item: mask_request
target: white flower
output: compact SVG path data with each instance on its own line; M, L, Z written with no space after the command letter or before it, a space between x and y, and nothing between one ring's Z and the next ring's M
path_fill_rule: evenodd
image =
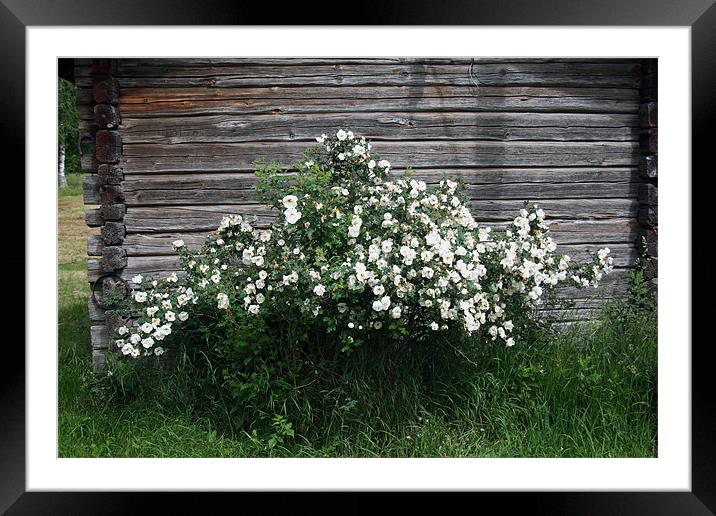
M134 294L135 301L141 303L145 302L147 299L147 293L142 291L139 291Z
M180 320L181 321L185 321L187 320L189 315L188 314L187 312L180 312L178 316Z
M437 331L439 328L439 327L438 323L434 322L432 322L430 326L433 331Z
M143 279L143 277L140 273L139 275L135 275L132 279L132 282L138 285L142 283Z
M313 292L318 296L323 296L323 295L326 291L325 285L319 284L314 287Z
M151 323L147 322L145 322L140 326L141 331L148 334L153 332L154 331L154 327Z
M180 239L173 241L173 243L172 243L175 248L180 248L184 246L184 241Z
M301 212L290 208L286 210L285 209L284 214L287 223L291 224L295 224L301 217Z
M154 350L154 354L157 356L159 356L163 354L164 353L164 349L161 347L156 347Z
M506 340L506 344L509 348L510 347L514 346L515 342L513 338L511 337Z
M118 328L118 334L120 335L124 335L128 333L129 331L127 327L126 326L122 326Z
M248 308L248 312L251 314L255 315L259 313L260 308L259 305L253 304L255 305L250 305Z
M175 320L176 316L174 312L170 311L167 311L165 314L165 318L166 320L171 322Z
M336 136L339 141L343 141L347 138L348 134L342 129L341 129L337 131Z
M373 287L373 293L378 296L382 295L385 291L385 289L383 285L379 284Z
M131 354L134 350L135 349L131 344L127 343L122 348L122 353L125 355Z
M143 347L147 349L153 346L155 342L153 338L152 337L143 338L141 342Z
M298 199L295 195L286 195L281 201L283 205L286 209L294 209L297 207L297 203Z
M402 310L400 306L395 306L390 312L392 317L396 319L400 318L402 313Z
M140 335L135 333L136 334L132 334L129 339L131 343L136 345L136 344L140 343L141 339L141 337Z
M220 309L228 309L229 305L229 300L228 296L224 293L219 293L217 296L217 300L218 302L217 307Z
M373 302L372 305L373 310L378 311L384 310L383 309L383 305L381 301L379 300L377 300Z

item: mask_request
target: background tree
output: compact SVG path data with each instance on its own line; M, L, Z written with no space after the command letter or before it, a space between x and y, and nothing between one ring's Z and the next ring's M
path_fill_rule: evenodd
M77 142L79 119L76 104L76 86L72 83L59 77L58 86L58 178L60 188L67 185L65 172L79 172L79 153L77 147Z

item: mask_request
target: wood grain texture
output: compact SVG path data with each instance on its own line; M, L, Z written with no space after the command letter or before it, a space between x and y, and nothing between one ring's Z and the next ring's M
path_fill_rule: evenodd
M471 68L470 62L436 63L420 62L380 63L357 63L348 61L341 63L312 63L288 65L277 63L266 64L230 63L220 66L210 63L195 63L191 66L174 66L169 63L130 62L122 60L114 73L121 88L138 86L167 87L206 86L219 88L224 87L251 86L268 84L296 86L317 85L427 85L455 84L468 86L479 85L530 85L534 84L631 87L638 88L642 69L637 61L605 62L544 61L540 62L512 61L506 60L489 62L477 60ZM78 78L79 84L84 84L84 78Z
M335 87L323 85L312 87L286 87L263 84L259 87L243 88L223 88L203 87L175 88L157 87L123 88L120 103L123 118L159 117L209 115L268 115L353 113L488 112L596 113L622 113L638 117L639 103L638 90L626 88L586 88L537 86L501 87L443 85L392 86L376 85L363 87L351 86Z
M433 141L419 142L407 141L403 142L383 142L375 147L375 153L392 162L393 166L400 167L411 166L415 168L538 166L637 166L640 156L638 142L535 142ZM277 162L286 166L300 157L302 151L312 145L302 142L263 142L259 143L213 144L127 144L123 146L122 164L125 174L140 173L245 171L254 170L256 162Z
M280 115L249 115L238 117L232 115L186 116L155 118L125 118L120 127L125 143L231 143L273 141L313 141L317 135L334 131L341 127L347 127L371 140L420 140L424 139L461 140L470 139L504 141L522 140L535 141L639 141L638 119L634 115L624 114L500 113L477 113L445 112L441 113L396 113L386 114L364 113L347 113Z

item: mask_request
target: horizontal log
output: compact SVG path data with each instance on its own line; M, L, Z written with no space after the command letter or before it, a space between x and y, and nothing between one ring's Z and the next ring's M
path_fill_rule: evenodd
M88 300L88 307L89 317L90 321L95 322L101 322L105 321L105 310L101 308L96 305L91 297Z
M642 152L647 153L654 153L658 152L658 127L654 127L649 129L642 129L639 139L640 145Z
M122 246L104 246L102 250L102 257L100 263L102 271L107 272L113 272L119 269L121 269L127 266L127 252Z
M104 223L104 219L103 219L99 208L89 208L91 209L86 209L85 214L85 220L86 224L90 227L100 227Z
M123 171L120 165L103 163L98 166L97 172L99 177L100 185L120 185L124 177Z
M225 205L129 207L124 220L128 234L139 233L151 233L211 231L217 228L223 216L231 214L238 214L257 217L256 224L265 226L271 223L275 213L265 206L258 204L223 204ZM538 203L546 212L551 219L578 220L582 219L603 220L616 218L621 219L636 217L639 205L637 199L543 199ZM521 200L484 200L472 202L472 212L479 222L495 222L511 220L519 211L523 204Z
M128 206L242 204L256 200L256 193L254 188L246 174L225 174L229 177L217 177L213 174L209 181L203 175L173 176L164 181L125 181L121 194ZM469 198L478 200L495 199L539 200L544 198L551 199L605 198L636 198L640 183L610 182L599 182L579 183L565 182L555 183L540 182L538 183L504 183L468 185L464 191Z
M356 133L373 140L468 139L509 141L513 140L550 141L638 141L639 135L637 116L627 114L486 113L485 113L396 113L380 115L361 113L231 116L227 115L125 119L120 128L125 143L228 143L270 141L313 141L318 134L335 132L340 127L349 127Z
M109 345L109 337L108 333L107 328L104 324L98 324L90 326L91 343L93 350L103 350L108 349Z
M640 159L639 166L639 171L642 178L652 179L658 177L658 155L654 154L652 155L644 156Z
M641 228L637 221L632 219L627 219L580 221L553 220L548 218L547 220L552 236L559 246L571 244L592 244L598 246L612 246L616 244L625 244L634 245L641 233ZM175 253L171 243L181 238L188 248L196 249L201 246L210 230L199 232L143 233L135 233L127 235L122 244L129 256L171 255ZM105 244L101 235L94 235L88 238L88 255L93 256L100 256L102 248ZM496 230L504 230L504 223L492 223L491 227ZM106 223L103 227L103 234L105 228L112 223Z
M80 159L80 168L81 172L86 173L97 173L98 163L94 155L95 154L83 154Z
M600 63L633 64L637 62L632 59L610 58L548 58L482 57L478 58L464 57L377 57L373 58L335 57L322 58L316 57L305 58L301 57L252 57L230 58L221 57L213 58L145 58L125 58L116 60L119 69L126 73L131 74L133 68L155 66L185 68L202 67L270 66L341 65L355 65L362 64L371 65L388 64L392 65L431 64L439 64L443 65L454 64L496 64L519 63L540 64L545 63ZM76 60L76 76L90 76L91 68L88 64L84 63L78 65ZM639 64L644 72L646 66L650 66L649 73L654 73L648 60L642 60Z
M657 102L647 102L642 104L641 105L639 110L640 126L643 128L651 128L657 126Z
M95 124L104 129L113 129L118 127L121 121L120 118L118 108L109 104L98 104L94 106Z
M123 241L126 235L126 229L123 223L107 221L102 227L101 232L101 239L104 245L120 245Z
M647 183L643 183L639 185L638 196L639 202L650 206L654 206L658 204L658 191L656 186L652 184Z
M268 114L273 115L306 113L413 112L505 112L625 113L637 116L640 104L639 92L634 89L525 87L482 87L478 89L466 86L389 86L376 84L369 87L277 87L235 88L127 88L122 90L120 110L123 118L224 114Z
M101 202L99 189L100 181L98 175L87 175L82 178L83 196L83 200L84 204L100 204Z
M156 235L138 234L129 236L122 247L130 261L135 257L164 256L177 256L171 243L177 239L182 239L188 249L197 249L202 246L208 233L174 233ZM616 267L630 267L634 265L639 252L634 243L634 239L629 243L592 242L588 243L561 243L559 234L554 234L554 238L558 243L558 252L582 261L587 260L597 252L600 248L609 247ZM101 237L94 235L88 239L88 248L91 252L90 256L102 256L102 251L106 248L103 243ZM591 239L596 240L598 236L592 235Z
M100 206L100 211L103 221L117 221L122 220L126 212L126 206L123 204L109 204Z
M649 227L653 227L658 225L658 206L641 205L638 210L637 219L642 226Z
M185 273L181 269L178 258L174 256L144 256L129 258L127 266L117 274L127 281L131 286L135 286L131 281L133 277L139 274L152 278L166 277L173 273L180 277L185 277ZM592 299L597 300L602 293L612 294L616 292L625 292L630 269L621 269L617 268L604 278L599 289L591 288L582 289L574 287L561 286L555 291L555 295L563 296L574 299ZM90 281L94 281L103 274L99 260L89 259L88 264L88 276Z
M93 93L95 104L107 104L116 105L119 101L119 83L114 78L111 77L93 82Z
M641 76L641 64L634 62L605 63L596 60L591 62L489 62L442 64L412 63L388 64L325 64L285 66L279 65L191 66L169 66L162 63L128 66L121 62L115 74L121 88L143 86L160 87L184 87L191 86L226 87L272 85L306 86L311 85L426 85L452 84L469 86L480 85L529 85L592 86L639 87Z
M630 142L506 142L427 141L423 142L383 142L375 147L375 151L398 167L411 166L415 168L457 167L545 166L637 166L640 156L638 143ZM255 162L277 162L286 166L300 158L302 150L315 146L300 142L271 142L269 143L205 144L125 144L123 150L122 164L125 173L200 172L253 170Z
M122 139L120 133L117 131L103 130L98 130L96 134L96 141L95 156L98 162L103 163L115 163L119 161L122 153Z

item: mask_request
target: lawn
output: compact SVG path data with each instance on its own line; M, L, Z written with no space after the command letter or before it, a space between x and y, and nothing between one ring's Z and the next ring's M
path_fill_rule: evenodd
M69 175L70 186L59 194L59 456L64 457L234 457L259 456L340 457L655 457L657 448L656 315L631 311L621 305L601 322L556 334L547 331L528 344L510 349L487 349L478 364L465 363L455 376L437 379L430 393L414 378L390 375L390 381L363 382L358 371L336 400L335 408L316 429L298 431L306 426L297 421L295 435L286 434L276 443L241 431L225 432L207 408L150 396L121 400L100 396L92 371L87 302L89 292L86 273L86 237L93 231L85 226L80 176Z

